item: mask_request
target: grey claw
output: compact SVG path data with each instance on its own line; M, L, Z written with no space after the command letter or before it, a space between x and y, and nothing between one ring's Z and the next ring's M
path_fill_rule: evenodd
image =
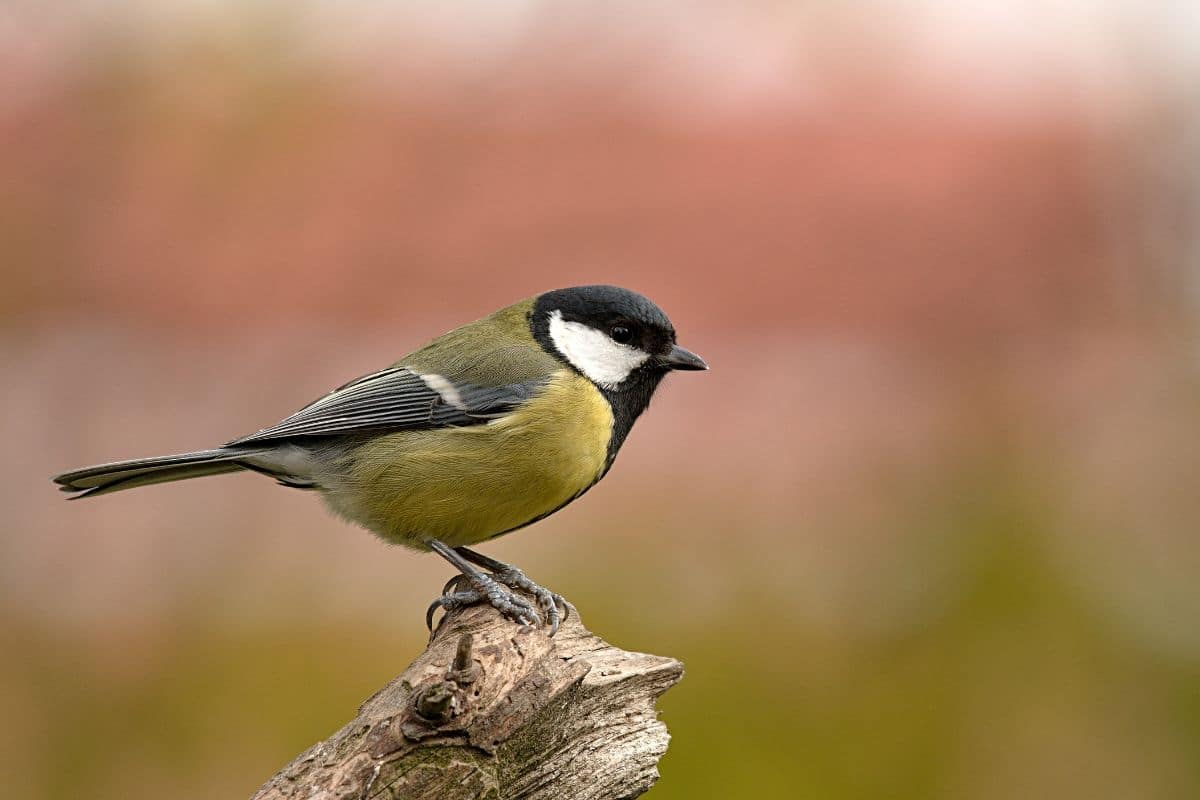
M447 581L442 590L441 594L446 595L456 591L462 590L462 583L466 580L466 576L461 574L453 576Z
M441 608L448 613L455 610L480 602L483 597L479 592L473 591L462 591L464 592L444 593L431 602L426 613L426 623L431 635L434 630L433 617L437 609Z

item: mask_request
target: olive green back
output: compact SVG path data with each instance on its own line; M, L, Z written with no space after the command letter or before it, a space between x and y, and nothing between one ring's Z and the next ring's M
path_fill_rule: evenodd
M398 361L397 365L409 367L424 374L440 374L453 382L485 386L499 386L547 378L564 365L540 347L533 338L529 325L529 317L535 299L529 298L440 336Z

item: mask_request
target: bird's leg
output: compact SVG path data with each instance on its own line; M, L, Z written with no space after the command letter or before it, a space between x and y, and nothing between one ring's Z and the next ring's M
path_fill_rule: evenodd
M489 571L495 580L511 588L527 591L535 597L550 627L550 636L554 636L559 627L560 619L566 619L569 615L569 606L563 597L533 582L518 568L464 547L458 547L454 550L466 560Z
M523 625L537 626L539 622L537 610L525 599L517 595L498 578L480 571L454 549L439 541L430 539L425 544L448 561L462 573L462 579L469 587L458 591L445 592L430 604L426 616L427 626L432 630L433 615L439 607L448 612L472 605L486 602L506 617ZM451 588L451 584L447 584L447 589Z

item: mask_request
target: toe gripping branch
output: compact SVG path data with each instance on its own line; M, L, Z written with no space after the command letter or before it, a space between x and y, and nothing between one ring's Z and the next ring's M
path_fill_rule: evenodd
M561 620L568 616L570 607L563 597L535 583L517 568L462 547L452 548L437 540L429 540L429 547L459 569L461 574L453 577L445 586L441 595L432 602L426 612L427 627L433 632L433 618L439 607L447 613L476 604L486 603L496 609L505 617L523 626L538 627L544 617L551 637L557 633ZM536 608L515 590L529 593L537 604ZM489 571L484 573L476 565Z

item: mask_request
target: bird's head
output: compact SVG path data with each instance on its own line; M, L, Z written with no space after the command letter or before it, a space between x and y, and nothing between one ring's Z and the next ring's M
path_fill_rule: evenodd
M675 329L663 311L643 295L616 286L594 285L555 290L540 295L535 302L530 321L533 334L543 348L582 374L603 390L611 392L656 385L663 375L672 370L704 370L709 367L702 358L677 344Z

